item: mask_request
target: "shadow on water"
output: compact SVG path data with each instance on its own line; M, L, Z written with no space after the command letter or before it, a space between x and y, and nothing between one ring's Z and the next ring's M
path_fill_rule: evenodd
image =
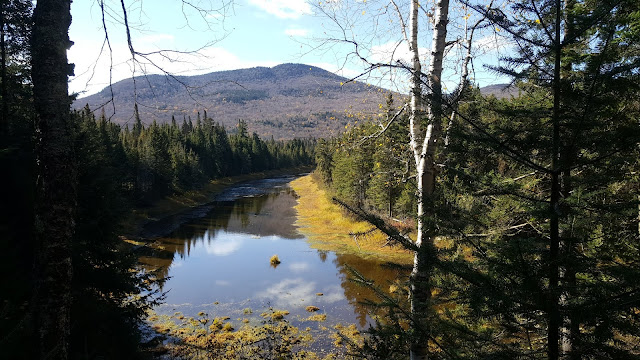
M258 313L269 307L291 311L290 321L311 326L305 320L310 314L305 310L308 305L318 306L327 317L326 327L337 323L358 324L361 329L371 322L370 310L361 304L367 299L375 300L373 292L349 280L351 267L386 290L394 279L407 275L384 267L381 263L353 255L337 255L332 252L313 249L295 227L296 213L294 207L297 196L287 185L291 178L263 180L232 189L219 197L205 216L180 226L166 237L159 238L152 247L153 251L140 257L140 261L147 270L161 269L161 274L171 278L165 283L163 291L169 290L164 304L156 308L157 312L171 315L176 311L192 317L200 311L217 316L244 317L243 311L250 307ZM277 266L271 266L269 259L276 253L283 262Z

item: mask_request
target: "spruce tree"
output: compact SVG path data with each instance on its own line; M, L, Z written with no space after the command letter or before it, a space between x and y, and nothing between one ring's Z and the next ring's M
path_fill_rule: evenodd
M637 260L637 201L632 183L637 164L639 47L630 40L637 36L638 4L632 1L612 1L584 2L550 0L514 2L508 10L477 5L475 9L488 17L497 27L510 34L520 51L494 70L513 76L520 85L521 97L509 102L489 101L469 107L462 116L467 124L458 129L467 137L459 139L459 165L451 169L464 183L458 183L459 191L468 195L456 201L461 215L469 220L459 238L460 246L475 249L473 261L457 260L461 283L469 286L466 297L477 317L494 319L489 332L504 334L485 349L494 356L560 359L606 359L637 358L632 343L638 340L638 316L635 310L640 304Z

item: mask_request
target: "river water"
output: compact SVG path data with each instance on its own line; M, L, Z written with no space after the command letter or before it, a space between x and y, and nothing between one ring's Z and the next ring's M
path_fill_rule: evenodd
M202 311L211 316L229 316L232 322L248 318L253 323L260 321L259 314L270 308L289 311L287 318L293 325L314 329L329 328L337 324L356 324L361 330L371 323L370 309L360 304L367 299L376 300L371 291L349 280L352 268L385 288L401 274L384 267L381 263L351 255L341 255L312 248L295 224L297 194L287 185L295 177L282 177L240 184L222 193L205 210L199 209L190 221L179 226L167 236L157 238L153 253L139 259L147 269L159 269L162 275L169 277L162 290L167 292L165 303L154 309L159 314L171 315L179 311L186 316L194 316ZM321 309L314 314L327 314L327 321L321 322L306 320L311 314L305 310L308 305ZM270 264L270 257L277 254L281 262L278 266Z

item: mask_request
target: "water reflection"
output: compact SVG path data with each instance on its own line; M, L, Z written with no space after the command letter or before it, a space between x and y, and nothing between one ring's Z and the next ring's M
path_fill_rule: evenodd
M158 312L170 314L178 310L189 316L203 311L220 316L241 316L243 308L250 307L259 310L271 306L291 311L294 323L308 317L305 308L312 304L328 315L328 323L356 323L364 327L370 322L369 309L360 304L367 299L375 300L373 292L349 280L351 268L385 288L400 275L376 262L351 255L337 255L332 252L313 250L294 226L296 194L282 183L267 183L271 186L256 186L263 192L235 200L218 202L205 217L182 226L167 237L158 239L152 252L140 258L140 262L148 269L162 268L162 275L170 277L163 290L169 290L165 304L157 308ZM282 262L278 267L271 267L269 259L276 253Z

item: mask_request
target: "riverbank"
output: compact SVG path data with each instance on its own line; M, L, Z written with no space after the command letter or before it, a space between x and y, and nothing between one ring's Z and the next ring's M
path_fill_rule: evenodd
M149 206L134 208L123 227L123 238L131 240L141 240L144 227L149 224L178 214L186 212L213 201L216 195L228 188L237 184L248 181L280 176L305 173L314 169L308 166L301 167L289 168L235 176L212 180L200 189L172 195L158 200Z
M358 221L347 216L342 208L330 201L325 191L318 184L312 175L306 175L291 182L291 186L299 196L298 203L295 207L298 213L298 219L296 223L300 232L307 236L312 246L320 250L328 250L343 254L353 254L361 257L375 259L403 264L412 264L413 260L412 253L397 246L384 246L387 242L387 237L377 230L355 238L348 233L366 233L374 227L363 221Z

